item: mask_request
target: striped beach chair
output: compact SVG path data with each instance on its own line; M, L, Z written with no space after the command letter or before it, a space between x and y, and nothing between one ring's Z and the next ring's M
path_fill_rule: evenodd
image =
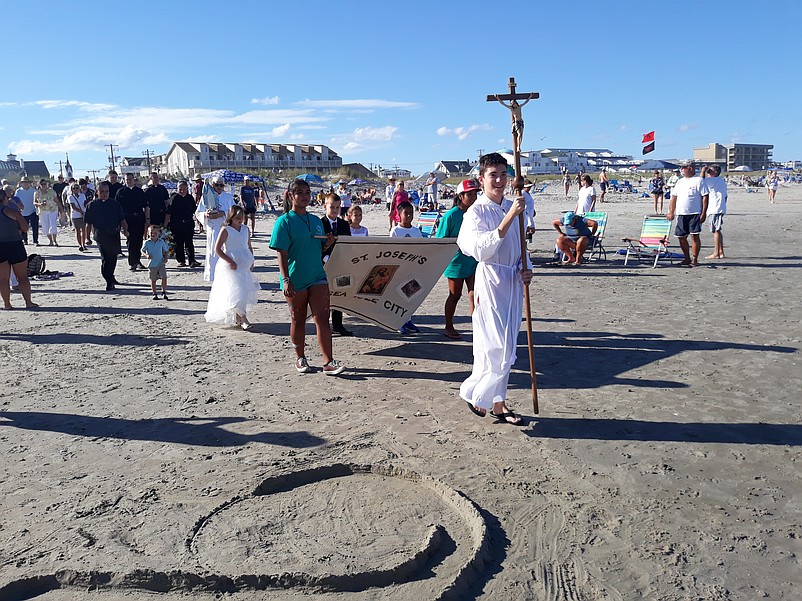
M417 227L419 228L424 238L432 237L436 233L437 227L440 217L440 213L435 211L430 212L422 212L419 214Z
M654 257L653 267L657 266L658 261L662 258L668 258L672 265L673 260L668 248L668 242L670 233L671 223L664 215L648 215L644 216L641 233L639 239L622 238L628 245L624 265L627 265L630 255L637 257L639 262L646 257Z
M608 218L608 212L593 211L584 213L584 217L592 220L597 223L597 230L587 254L587 261L591 261L595 258L597 260L602 259L607 260L607 255L606 250L603 246L603 239L605 234L605 230Z

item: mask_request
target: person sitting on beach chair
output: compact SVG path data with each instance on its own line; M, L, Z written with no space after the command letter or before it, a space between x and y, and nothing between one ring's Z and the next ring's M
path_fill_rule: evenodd
M553 220L553 226L559 235L556 241L557 248L565 257L563 263L579 267L582 263L583 255L589 247L596 233L598 226L596 221L576 214L572 211L568 211L559 219Z

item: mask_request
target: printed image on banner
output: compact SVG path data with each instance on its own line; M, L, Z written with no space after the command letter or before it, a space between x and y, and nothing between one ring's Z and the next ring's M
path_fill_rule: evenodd
M398 330L419 307L440 279L446 267L457 251L456 239L365 237L341 237L325 266L331 295L330 306L348 314L361 317L389 330Z

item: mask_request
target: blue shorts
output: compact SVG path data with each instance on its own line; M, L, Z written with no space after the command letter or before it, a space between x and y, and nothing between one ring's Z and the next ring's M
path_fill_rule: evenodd
M693 214L691 215L677 215L677 222L675 228L675 236L681 238L686 237L689 235L697 235L701 233L700 214Z

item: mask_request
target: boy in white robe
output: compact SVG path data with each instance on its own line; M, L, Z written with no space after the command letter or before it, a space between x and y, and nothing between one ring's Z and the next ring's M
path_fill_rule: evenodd
M213 181L215 207L207 207L203 199L197 199L198 205L196 212L196 216L199 221L206 229L206 245L204 275L203 280L212 282L214 278L214 271L218 258L214 249L226 216L234 203L233 196L225 190L225 183L222 177L217 176Z
M480 157L480 180L483 192L465 214L457 242L461 251L479 261L475 278L475 310L472 316L474 343L474 364L472 373L460 387L460 395L475 414L484 417L489 409L499 422L523 426L523 421L506 407L506 393L510 370L516 359L517 336L520 328L524 285L531 281L532 273L528 255L522 259L518 217L526 208L524 196L520 195L513 200L504 199L504 192L507 182L507 161L496 152Z

